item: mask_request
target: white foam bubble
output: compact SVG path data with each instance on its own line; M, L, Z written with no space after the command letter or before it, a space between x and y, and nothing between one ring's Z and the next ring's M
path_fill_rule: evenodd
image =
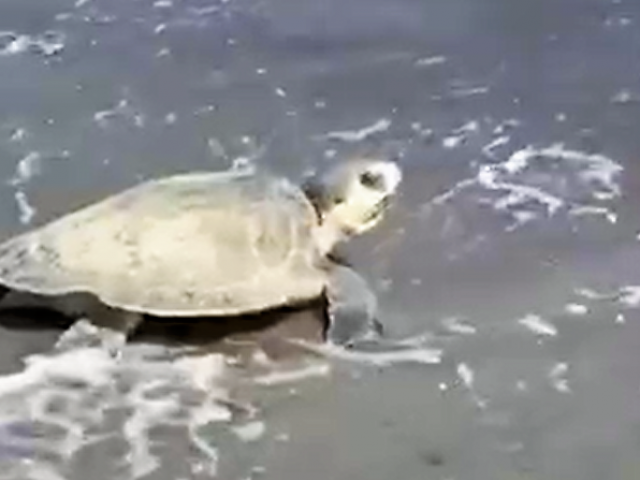
M66 476L55 471L53 466L35 462L25 461L20 467L16 473L18 474L14 478L17 480L22 480L26 479L31 480L67 480ZM3 479L7 477L3 477Z
M2 48L0 48L0 55L6 56L18 54L26 51L30 44L30 37L26 35L19 35L12 32L0 32L0 41L4 44Z
M443 148L447 149L451 149L456 148L463 144L471 134L479 132L480 126L479 121L472 120L467 122L459 127L455 129L447 136L442 139L442 144Z
M469 365L465 363L461 363L456 366L456 372L459 378L470 393L472 399L476 405L480 408L485 408L487 405L487 401L478 394L475 387L475 373Z
M519 324L527 328L538 335L547 336L557 336L558 332L557 328L552 324L541 317L533 314L530 314L518 320Z
M30 202L26 194L23 190L19 190L14 193L14 198L18 209L19 217L19 221L24 225L31 223L36 214L36 209Z
M418 364L429 365L441 363L442 350L426 346L422 344L425 340L425 336L417 336L402 340L387 341L373 352L361 349L349 349L329 343L323 344L318 344L301 341L295 342L310 350L332 359L381 367L399 364Z
M615 104L625 104L636 103L640 102L640 95L637 93L627 89L623 89L618 92L611 98L611 102Z
M447 59L445 56L438 55L438 56L423 57L415 61L414 64L417 67L430 67L446 63Z
M38 384L46 384L63 375L69 381L84 383L95 386L104 385L109 377L107 371L111 363L109 356L102 351L95 349L87 349L69 352L54 356L40 355L33 355L25 359L26 368L21 372L1 377L0 386L0 397L15 393Z
M585 315L587 314L589 310L587 306L582 304L570 303L566 305L565 306L565 311L570 314L580 316Z
M316 377L327 377L331 372L329 364L318 362L314 362L294 369L281 371L273 371L266 374L260 375L253 378L252 382L259 385L272 386L294 383ZM322 351L322 347L318 347L318 351Z
M220 5L209 5L211 6L199 7L188 7L188 11L193 14L197 16L203 16L217 13L221 11ZM227 3L223 1L219 3L225 4L223 3Z
M24 128L15 128L12 133L10 137L10 141L14 142L18 142L23 140L27 137L28 133L26 129Z
M140 128L145 126L146 120L146 116L135 108L128 99L125 98L118 101L118 103L113 107L95 112L93 116L94 121L102 128L106 128L110 126L112 122L119 120L125 120Z
M561 144L554 144L552 146L531 152L534 155L542 157L561 159L572 164L578 168L578 175L584 180L591 183L596 190L593 194L598 194L599 198L604 199L613 198L620 195L620 187L617 182L619 174L623 171L623 167L618 163L606 156L601 154L590 154L580 151L567 149Z
M44 56L52 56L62 51L65 46L65 37L64 33L57 31L49 31L39 35L31 35L21 34L11 31L2 31L0 34L0 56L8 56L15 55L31 51L38 53Z
M632 18L624 16L613 16L607 17L604 21L604 25L609 28L613 27L614 28L625 28L630 26L634 24ZM616 1L612 3L617 3Z
M640 286L632 285L628 285L620 289L620 294L619 301L624 305L630 308L636 308L640 306Z
M602 206L586 205L581 206L577 206L573 208L569 211L569 215L577 217L584 216L603 216L609 223L613 224L617 223L618 219L618 215L610 209Z
M548 214L552 215L565 203L560 199L538 188L512 182L504 181L499 168L491 165L483 165L479 170L477 177L478 183L485 188L489 190L505 191L504 195L496 199L493 203L494 207L500 211L506 211L512 208L533 200L546 207ZM502 165L508 170L514 167L514 163L510 164L508 162Z
M158 9L169 8L173 7L173 2L170 0L157 0L153 3L153 7Z
M466 138L462 133L457 135L452 135L442 138L442 144L443 148L448 149L453 149L458 147L463 144Z
M461 98L478 95L482 95L487 94L491 89L487 86L482 85L478 86L467 86L469 87L459 86L452 88L452 96L457 98Z
M146 390L152 390L162 384L151 382L134 389L128 396L128 403L134 407L134 411L125 422L123 426L124 437L130 446L126 459L131 466L131 470L134 478L139 478L150 474L160 466L160 460L150 452L149 429L160 423L161 419L165 418L177 412L178 406L174 398L149 399L144 397ZM142 404L145 408L139 408Z
M569 393L571 391L569 385L568 380L564 377L567 373L569 369L568 364L561 361L552 367L549 373L549 377L551 381L553 386L557 391L565 393Z
M237 425L232 428L234 432L244 443L254 442L258 440L263 437L266 431L266 426L263 421L257 420L259 421L252 421L241 425Z
M482 146L482 151L484 155L491 158L495 158L493 151L494 150L500 147L508 144L510 140L510 136L506 135L503 135L496 138L487 144L483 148Z
M611 297L611 293L605 292L599 292L590 288L579 288L575 290L576 294L581 296L587 299L594 300L605 299Z
M215 384L217 379L224 376L226 363L223 355L213 354L208 355L190 356L179 359L175 361L174 366L176 370L181 371L194 387L204 390Z
M521 125L521 121L515 118L511 118L501 122L496 126L494 128L492 132L493 135L504 135L508 131L515 129Z
M463 321L456 317L451 317L442 320L442 324L451 332L460 334L465 335L473 335L477 333L477 328L469 323Z
M18 161L14 175L9 180L9 184L13 186L18 186L23 185L41 172L42 166L42 156L40 152L34 151L29 153Z
M162 48L161 48L156 52L155 56L158 58L167 57L171 55L171 49L166 47Z
M469 388L473 388L474 382L474 378L475 376L472 369L465 363L462 363L457 365L457 373L459 377L462 381L465 386Z
M383 132L389 129L392 121L386 118L381 118L372 124L356 130L348 130L328 132L323 138L334 140L339 140L345 142L357 142L362 141L378 133Z

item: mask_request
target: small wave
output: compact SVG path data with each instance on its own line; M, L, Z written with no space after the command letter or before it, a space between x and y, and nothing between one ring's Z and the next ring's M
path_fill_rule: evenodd
M550 336L554 337L558 335L558 331L556 327L552 324L541 317L533 314L530 314L518 320L518 323L538 335L543 336Z
M28 154L18 161L14 175L9 179L8 183L14 187L23 185L41 172L42 166L42 153L35 151Z
M479 149L488 162L482 162L476 166L474 175L462 180L423 206L419 214L428 212L430 207L456 201L470 202L484 209L488 208L510 220L504 231L511 231L531 222L562 214L575 219L590 217L602 217L610 223L617 222L614 201L621 196L620 175L624 168L611 158L601 154L595 154L567 148L561 143L539 148L530 145L507 154L506 159L500 161L512 138L504 133L504 129L496 129L494 138ZM443 148L455 148L473 137L474 145L481 133L478 123L469 122L442 139Z
M316 377L326 377L330 372L330 368L328 364L324 363L314 363L309 365L286 371L276 371L255 377L251 382L260 385L273 386L299 382L306 379Z
M19 221L23 224L30 224L37 213L37 209L31 203L25 190L26 185L37 176L41 174L44 159L63 158L68 158L70 154L67 150L57 154L46 155L38 151L31 151L20 159L17 164L13 175L6 183L15 188L14 197L18 209ZM11 140L19 132L25 132L21 129L19 129L11 136Z
M475 373L469 365L465 363L459 363L456 368L456 372L459 379L470 394L471 398L478 408L485 409L488 405L488 401L477 392L475 384L476 382Z
M227 448L237 448L233 442L252 443L263 441L269 432L268 426L259 409L241 399L242 391L267 387L272 395L274 387L284 386L283 393L290 396L291 384L330 375L330 362L311 347L302 349L303 359L283 363L248 359L252 367L220 353L209 353L189 347L171 348L158 345L133 343L127 345L120 359L115 359L100 348L84 348L27 356L22 371L0 377L0 461L10 467L5 478L12 480L28 478L66 478L70 468L104 442L118 442L124 447L122 456L103 459L108 464L100 468L126 468L128 479L144 478L158 471L174 467L188 470L194 475L220 475L220 462ZM426 364L439 363L440 353L423 346L432 337L421 335L395 342L387 351L347 353L337 347L317 348L329 357L376 366L407 362ZM175 466L157 433L169 431L185 440L191 452L183 465ZM223 425L222 435L211 435L221 431L213 425Z
M326 133L323 137L324 139L333 140L337 140L350 143L362 141L374 135L389 130L392 121L386 118L382 118L367 126L354 130L333 131Z
M420 58L415 61L414 65L421 68L430 67L443 64L447 62L447 57L439 55L433 56Z
M459 318L455 317L449 317L442 320L442 324L449 332L461 335L475 335L477 332L477 327Z
M144 127L146 122L146 116L133 106L130 100L123 98L113 107L95 112L92 119L102 128L106 128L110 126L113 121L120 120L124 120L130 122L137 127L140 128Z
M382 367L398 364L413 364L432 365L441 363L443 351L424 344L431 338L420 335L398 340L383 340L380 344L376 343L372 344L373 349L367 349L366 345L362 348L352 349L329 343L319 344L302 341L295 342L305 348L331 359L339 360L373 366Z
M37 213L36 209L30 202L26 193L22 190L19 190L14 193L14 197L18 211L18 218L21 224L25 225L30 224Z
M140 478L163 466L162 455L157 452L150 433L154 428L164 425L183 429L197 452L205 458L208 472L215 475L218 460L217 449L201 432L202 427L211 423L228 421L231 417L226 390L219 387L218 381L225 371L221 355L205 355L201 357L172 361L155 352L152 356L148 351L128 352L127 362L118 362L100 349L80 349L67 352L27 357L23 372L0 377L0 430L4 432L3 444L21 447L23 455L12 457L16 465L21 465L26 454L32 467L64 477L65 462L88 446L116 436L128 443L128 453L123 460L129 467L132 478ZM107 428L109 415L116 410L127 414L120 432ZM19 468L14 479L26 478L24 468ZM6 453L4 447L0 444L0 453ZM18 432L14 425L22 425Z
M447 149L451 149L456 148L464 143L470 135L479 131L480 125L476 120L470 121L452 131L450 134L442 139L442 144L443 148Z
M566 208L569 214L583 215L593 213L610 213L606 207L596 204L602 201L610 200L620 195L620 188L617 182L617 178L622 169L620 165L604 155L592 154L567 149L558 144L539 149L528 147L515 152L504 162L480 167L476 178L479 184L489 190L503 192L501 196L493 201L494 208L501 211L523 208L527 209L526 203L531 202L543 206L550 217L562 208Z

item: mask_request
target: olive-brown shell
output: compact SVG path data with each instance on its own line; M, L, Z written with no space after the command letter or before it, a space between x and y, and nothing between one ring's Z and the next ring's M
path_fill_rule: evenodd
M48 295L82 292L95 293L106 305L163 316L232 315L259 311L318 297L326 284L326 273L318 267L314 239L317 217L311 204L297 186L283 179L238 172L221 173L190 173L147 182L72 213L32 231L13 238L0 245L0 282L15 289Z

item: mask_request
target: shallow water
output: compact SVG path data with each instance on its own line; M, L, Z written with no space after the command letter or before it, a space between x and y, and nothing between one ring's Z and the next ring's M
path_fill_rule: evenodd
M316 2L310 0L140 1L135 2L6 0L0 4L0 178L0 226L9 235L148 177L189 170L253 164L295 177L340 155L370 150L398 156L405 172L402 197L382 228L348 246L352 260L375 286L392 335L442 352L440 363L403 362L379 365L360 359L328 361L281 339L318 336L318 311L288 312L283 323L223 342L205 326L174 327L173 338L202 341L197 352L188 353L159 341L152 325L118 365L94 350L55 355L51 348L62 328L52 319L4 318L0 352L0 479L194 478L339 479L573 480L636 479L640 473L637 453L640 442L640 288L638 226L640 85L636 57L640 6L630 1L548 0L527 3L504 0L459 0L443 2L363 0Z

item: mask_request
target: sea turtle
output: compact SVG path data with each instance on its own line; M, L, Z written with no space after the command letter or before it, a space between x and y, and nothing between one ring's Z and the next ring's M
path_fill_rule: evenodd
M376 330L376 299L364 280L349 267L332 258L335 245L378 224L401 182L401 170L393 160L354 157L306 179L300 187L288 179L256 171L194 172L150 180L1 243L0 247L0 283L7 288L0 307L50 306L76 318L86 317L96 326L94 338L117 354L145 314L161 317L229 317L268 310L326 297L329 322L327 337L331 342L348 345Z

